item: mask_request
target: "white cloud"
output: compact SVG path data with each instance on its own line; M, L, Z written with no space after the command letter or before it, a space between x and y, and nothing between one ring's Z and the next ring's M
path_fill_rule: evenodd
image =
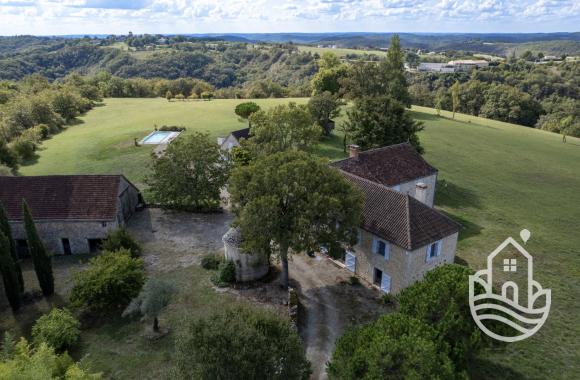
M137 33L239 32L296 31L309 32L332 31L459 31L477 32L540 31L578 31L580 23L580 0L430 0L426 1L412 0L290 0L283 2L272 0L63 0L0 0L0 34L15 34L22 33L45 34L124 33L130 29Z

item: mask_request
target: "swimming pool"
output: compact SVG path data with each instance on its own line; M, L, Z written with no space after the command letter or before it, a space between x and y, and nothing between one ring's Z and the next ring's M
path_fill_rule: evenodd
M165 144L171 142L180 132L162 131L154 131L144 138L141 142L141 144Z

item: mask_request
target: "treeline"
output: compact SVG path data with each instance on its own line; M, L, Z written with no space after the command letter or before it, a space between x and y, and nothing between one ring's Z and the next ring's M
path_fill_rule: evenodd
M475 70L471 73L442 74L438 73L420 73L407 76L410 83L409 92L413 104L463 113L542 129L554 132L580 137L580 63L576 62L557 64L538 65L519 59L506 62L485 69Z
M105 71L122 78L154 78L173 79L193 77L206 81L217 88L242 87L248 82L263 81L270 81L285 87L302 85L317 71L316 56L308 52L300 52L295 45L287 44L257 45L237 42L211 41L182 37L162 38L158 36L150 36L101 39L91 38L67 39L49 39L24 36L20 37L0 38L0 79L17 80L34 73L40 74L51 80L62 78L71 73L76 72L83 74Z

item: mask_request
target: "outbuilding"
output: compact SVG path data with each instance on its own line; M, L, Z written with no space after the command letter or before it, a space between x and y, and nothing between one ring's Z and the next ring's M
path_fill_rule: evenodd
M21 255L28 254L28 244L23 222L22 204L25 200L30 209L41 239L49 250L55 254L78 254L98 251L100 243L107 235L109 231L122 227L144 202L140 192L128 179L121 175L56 175L47 176L0 177L0 202L6 210L16 244Z

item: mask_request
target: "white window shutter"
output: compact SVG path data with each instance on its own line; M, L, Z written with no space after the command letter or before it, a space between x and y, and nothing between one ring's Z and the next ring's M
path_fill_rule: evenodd
M436 255L438 258L441 254L442 242L441 240L436 243Z
M391 247L389 243L385 242L385 255L384 257L386 261L390 260L390 257Z
M383 272L382 274L381 281L381 290L386 293L390 293L391 282L391 278L387 274Z
M430 250L431 244L429 244L428 246L427 244L426 253L426 262L429 262L430 260Z
M372 253L375 254L378 252L378 242L376 238L373 238L372 245Z

